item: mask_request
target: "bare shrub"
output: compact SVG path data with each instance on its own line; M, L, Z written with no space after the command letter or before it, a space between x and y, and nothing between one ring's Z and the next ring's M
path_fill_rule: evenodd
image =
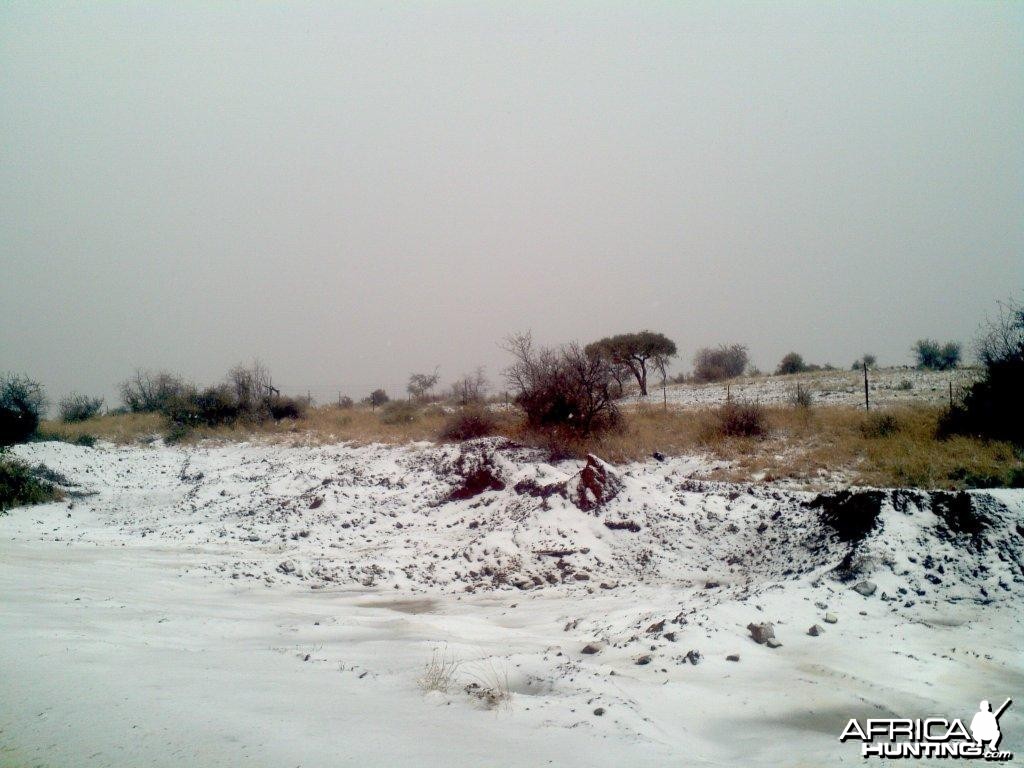
M480 660L464 667L464 674L472 681L463 688L467 694L474 698L487 709L506 708L511 706L511 692L508 669L506 665L500 667L491 658L484 660Z
M441 430L441 437L446 440L461 441L492 435L497 431L498 423L493 414L484 407L477 405L464 407L448 416Z
M269 370L257 359L251 366L237 365L228 372L226 384L234 393L234 403L238 411L238 416L256 422L264 421L271 417L271 403L273 398L280 395L273 386Z
M463 406L476 403L482 403L486 400L489 384L482 368L478 368L475 372L464 375L450 387L450 399L456 403Z
M46 409L47 403L43 387L39 382L17 374L8 374L0 379L0 447L8 446L26 441L37 431L40 420Z
M889 437L900 431L900 425L899 421L895 415L887 413L872 413L865 417L864 421L860 425L860 432L865 439L881 439Z
M171 399L186 393L189 387L181 378L166 371L156 372L137 370L132 377L121 384L120 391L123 404L130 412L163 412Z
M346 395L339 397L337 404L338 407L344 410L348 410L354 408L354 399Z
M76 393L72 393L60 400L58 407L60 420L66 423L85 421L98 415L102 409L104 402L103 398L94 398Z
M763 437L768 433L767 415L764 408L760 404L731 401L717 409L713 425L714 435L722 437Z
M513 355L515 361L506 371L506 377L514 394L514 400L526 413L528 423L533 429L546 430L557 427L582 435L603 431L619 425L620 415L610 392L611 372L609 362L599 355L589 354L576 342L557 348L535 348L529 333L508 338L505 348Z
M747 347L739 344L728 345L722 345L716 348L701 348L694 357L694 378L699 382L707 382L718 381L742 375L748 365L749 359Z
M796 408L809 409L813 406L813 395L809 389L798 384L791 401Z

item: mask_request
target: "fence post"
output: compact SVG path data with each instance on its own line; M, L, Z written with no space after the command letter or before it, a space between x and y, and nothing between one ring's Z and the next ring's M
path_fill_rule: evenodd
M953 388L952 381L950 378L949 382L949 407L951 411L953 407Z
M866 411L870 411L869 388L867 366L866 362L862 362L863 369L864 381L864 385L865 405Z

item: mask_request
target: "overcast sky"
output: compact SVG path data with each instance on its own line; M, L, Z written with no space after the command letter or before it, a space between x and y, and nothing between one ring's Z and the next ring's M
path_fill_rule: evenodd
M696 347L724 342L744 342L763 369L794 349L813 362L843 365L869 350L885 364L908 363L910 343L922 336L969 341L994 302L1024 293L1024 3L466 3L53 4L35 1L0 6L0 369L24 372L43 381L53 399L72 389L109 396L135 367L167 368L208 384L235 363L259 356L286 388L330 399L339 389L360 396L376 385L401 390L409 372L439 367L445 381L483 364L494 379L507 361L498 344L510 332L528 330L550 343L649 328L667 333L681 348L675 370L688 369Z

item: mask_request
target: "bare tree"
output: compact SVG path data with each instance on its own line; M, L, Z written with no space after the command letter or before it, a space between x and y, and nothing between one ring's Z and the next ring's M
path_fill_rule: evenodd
M537 428L564 426L582 435L616 426L620 417L610 390L612 378L611 365L604 356L589 353L575 341L560 348L536 348L529 333L508 337L504 348L514 357L514 362L506 371L506 378L515 397L515 402L523 408L531 425Z
M489 387L489 383L482 367L478 367L475 372L463 375L460 379L452 384L450 392L451 399L463 406L484 401Z

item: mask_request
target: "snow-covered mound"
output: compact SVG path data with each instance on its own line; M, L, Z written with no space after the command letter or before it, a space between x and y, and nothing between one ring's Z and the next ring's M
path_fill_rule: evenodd
M1020 594L1024 585L1021 493L963 493L863 490L816 496L764 486L735 486L692 479L706 463L697 457L611 467L598 458L550 464L540 454L495 437L456 445L286 447L248 444L186 448L83 448L53 442L20 447L22 457L44 463L80 484L77 516L88 510L119 535L227 548L233 557L210 563L235 578L302 581L314 589L344 584L428 591L531 590L552 586L591 591L649 579L682 589L716 589L736 597L793 579L876 582L880 597L895 607L946 600L989 601Z

